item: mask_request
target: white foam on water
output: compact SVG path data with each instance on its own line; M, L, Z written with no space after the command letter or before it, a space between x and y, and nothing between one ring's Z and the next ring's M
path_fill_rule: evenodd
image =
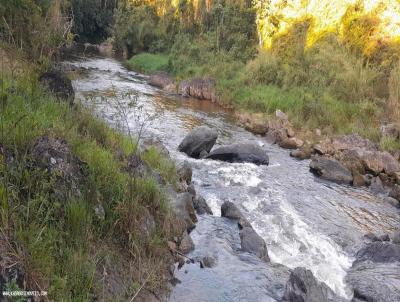
M317 232L305 223L289 203L283 199L280 204L280 208L286 216L283 221L274 221L273 216L264 216L264 219L266 228L260 227L260 223L253 225L256 231L268 242L272 241L271 245L267 244L271 261L285 265L290 268L303 267L311 270L317 279L327 284L333 291L342 296L347 298L351 298L351 292L345 283L346 272L351 266L353 259L347 256L339 246L328 237ZM287 229L289 224L290 232Z
M224 179L225 186L236 185L244 186L249 187L256 187L260 184L262 180L258 177L257 172L257 165L249 164L245 164L231 164L228 166L222 166L216 169L215 173Z

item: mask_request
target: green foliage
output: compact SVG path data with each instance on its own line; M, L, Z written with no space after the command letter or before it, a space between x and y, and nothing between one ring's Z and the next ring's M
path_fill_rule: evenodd
M34 75L28 74L16 80L8 77L3 78L1 90L2 99L0 115L0 145L13 155L13 164L5 164L6 155L1 153L0 178L0 229L8 238L0 237L0 243L5 246L3 239L12 242L10 254L15 255L17 265L24 271L29 289L41 288L49 290L49 298L55 301L86 301L92 299L99 282L95 277L97 253L95 246L104 247L113 244L124 250L131 250L131 242L126 242L126 233L121 233L117 226L125 218L140 217L144 212L152 214L156 229L162 229L169 217L168 205L158 185L153 178L131 178L125 170L127 156L134 150L132 140L119 134L78 106L73 109L45 94L36 83ZM58 192L67 189L59 185L59 178L63 175L53 174L36 166L31 152L36 139L44 135L64 138L70 146L72 153L82 161L82 170L85 176L79 184L80 198L70 197L60 198ZM162 173L166 179L171 179L166 173L174 173L174 166L161 156L154 153L148 156L148 161ZM152 257L152 249L148 243L153 240L152 234L147 234L131 253L133 259ZM103 206L105 211L105 220L100 219L95 215L94 208L99 204ZM119 209L121 204L132 204L122 217ZM162 242L166 242L165 236L169 233L167 229L159 233ZM138 232L139 225L133 220L131 232Z
M85 41L98 42L107 38L111 33L113 22L113 14L117 4L116 0L103 1L101 0L71 0L71 7L74 17L73 33L77 35L79 41Z
M161 54L143 53L136 55L126 62L127 65L130 69L149 74L153 73L157 71L167 71L169 66L168 63L169 63L168 56Z
M176 176L176 169L174 163L170 160L166 158L155 148L151 148L143 153L142 156L143 160L153 169L158 172L165 182L175 185L177 181Z

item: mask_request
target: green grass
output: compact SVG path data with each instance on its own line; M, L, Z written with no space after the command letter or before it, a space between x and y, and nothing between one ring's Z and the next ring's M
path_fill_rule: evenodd
M49 291L49 299L56 301L90 301L101 286L100 281L95 274L100 256L96 251L107 251L114 253L123 253L126 261L134 263L139 257L145 261L153 256L154 236L142 237L140 242L134 242L135 237L129 235L140 233L135 217L140 217L143 210L154 216L159 242L165 243L170 231L166 226L172 218L166 199L159 186L153 178L133 179L125 171L127 157L135 148L131 138L126 137L112 129L79 106L72 108L44 93L37 84L35 74L28 73L17 78L3 77L0 89L0 145L13 154L14 159L13 164L5 164L5 156L0 154L0 230L6 237L0 237L0 245L14 247L8 251L14 258L15 263L24 271L28 289L33 290L39 287ZM53 175L33 164L31 152L36 139L42 136L46 136L65 139L72 152L83 163L82 170L84 177L79 184L80 198L76 197L59 184L59 175ZM145 157L151 167L155 169L166 179L174 179L174 165L155 151L150 151ZM104 221L95 216L94 207L101 204L106 212ZM121 208L127 209L121 217ZM61 191L62 195L56 193Z
M134 56L125 63L130 69L148 74L154 73L158 71L167 71L169 64L169 60L167 55L161 54L142 53Z

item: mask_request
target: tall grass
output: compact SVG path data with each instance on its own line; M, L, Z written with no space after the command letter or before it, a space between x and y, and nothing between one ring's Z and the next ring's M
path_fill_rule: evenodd
M124 251L125 262L137 265L137 259L150 263L155 250L160 251L160 246L152 250L153 234L146 235L145 239L132 247L133 241L125 241L129 233L140 233L139 221L134 220L128 229L122 222L124 218L140 217L144 211L153 217L156 230L164 230L157 233L161 246L165 247L166 237L173 234L165 226L172 225L168 204L158 184L153 178L135 179L133 190L128 190L131 183L130 177L125 171L127 157L134 149L130 139L112 130L84 109L77 106L73 108L45 94L37 84L35 74L30 72L17 78L3 76L1 86L0 141L0 244L13 259L12 265L16 265L24 274L26 290L42 289L49 291L49 299L56 301L87 301L99 296L100 280L95 276L98 268L99 251L119 254ZM56 193L67 189L59 185L59 179L63 175L55 175L35 165L32 150L36 140L42 136L65 139L73 155L80 159L83 176L78 185L80 193L60 195ZM147 159L151 166L156 167L165 178L174 171L173 164L154 152L149 154ZM94 207L102 206L105 211L105 218L96 217ZM121 207L126 209L125 216L121 216ZM10 283L5 286L15 286ZM155 284L145 284L151 287ZM137 267L138 272L143 268ZM126 207L129 203L133 207Z

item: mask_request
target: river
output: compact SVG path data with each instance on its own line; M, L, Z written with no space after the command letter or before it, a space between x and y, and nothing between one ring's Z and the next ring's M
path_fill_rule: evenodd
M183 98L165 93L147 84L147 77L127 70L115 59L91 58L72 61L65 63L86 70L86 76L76 78L73 82L77 97L87 106L115 127L124 126L134 131L145 122L143 137L156 137L167 147L173 159L179 162L186 160L191 164L196 191L205 198L213 211L213 216L200 216L196 227L191 234L196 247L189 257L212 256L218 260L213 268L201 269L198 264L188 264L176 272L176 277L180 280L171 293L170 301L276 301L283 291L282 275L288 274L279 264L291 268L301 266L310 269L319 280L324 282L339 295L351 299L351 291L344 280L347 271L351 266L355 253L363 243L363 235L369 232L380 234L391 232L400 226L398 218L399 211L382 197L371 194L367 189L349 187L322 181L309 172L309 161L299 161L290 157L288 151L267 143L264 138L254 135L235 125L230 112L210 102ZM206 125L217 130L219 134L217 144L251 141L257 143L265 149L270 157L270 166L258 166L251 164L234 164L202 159L192 159L177 151L177 146L189 131L197 125ZM254 228L266 241L272 264L267 264L255 257L240 251L240 241L236 225L220 216L220 207L224 200L232 201L241 209Z

